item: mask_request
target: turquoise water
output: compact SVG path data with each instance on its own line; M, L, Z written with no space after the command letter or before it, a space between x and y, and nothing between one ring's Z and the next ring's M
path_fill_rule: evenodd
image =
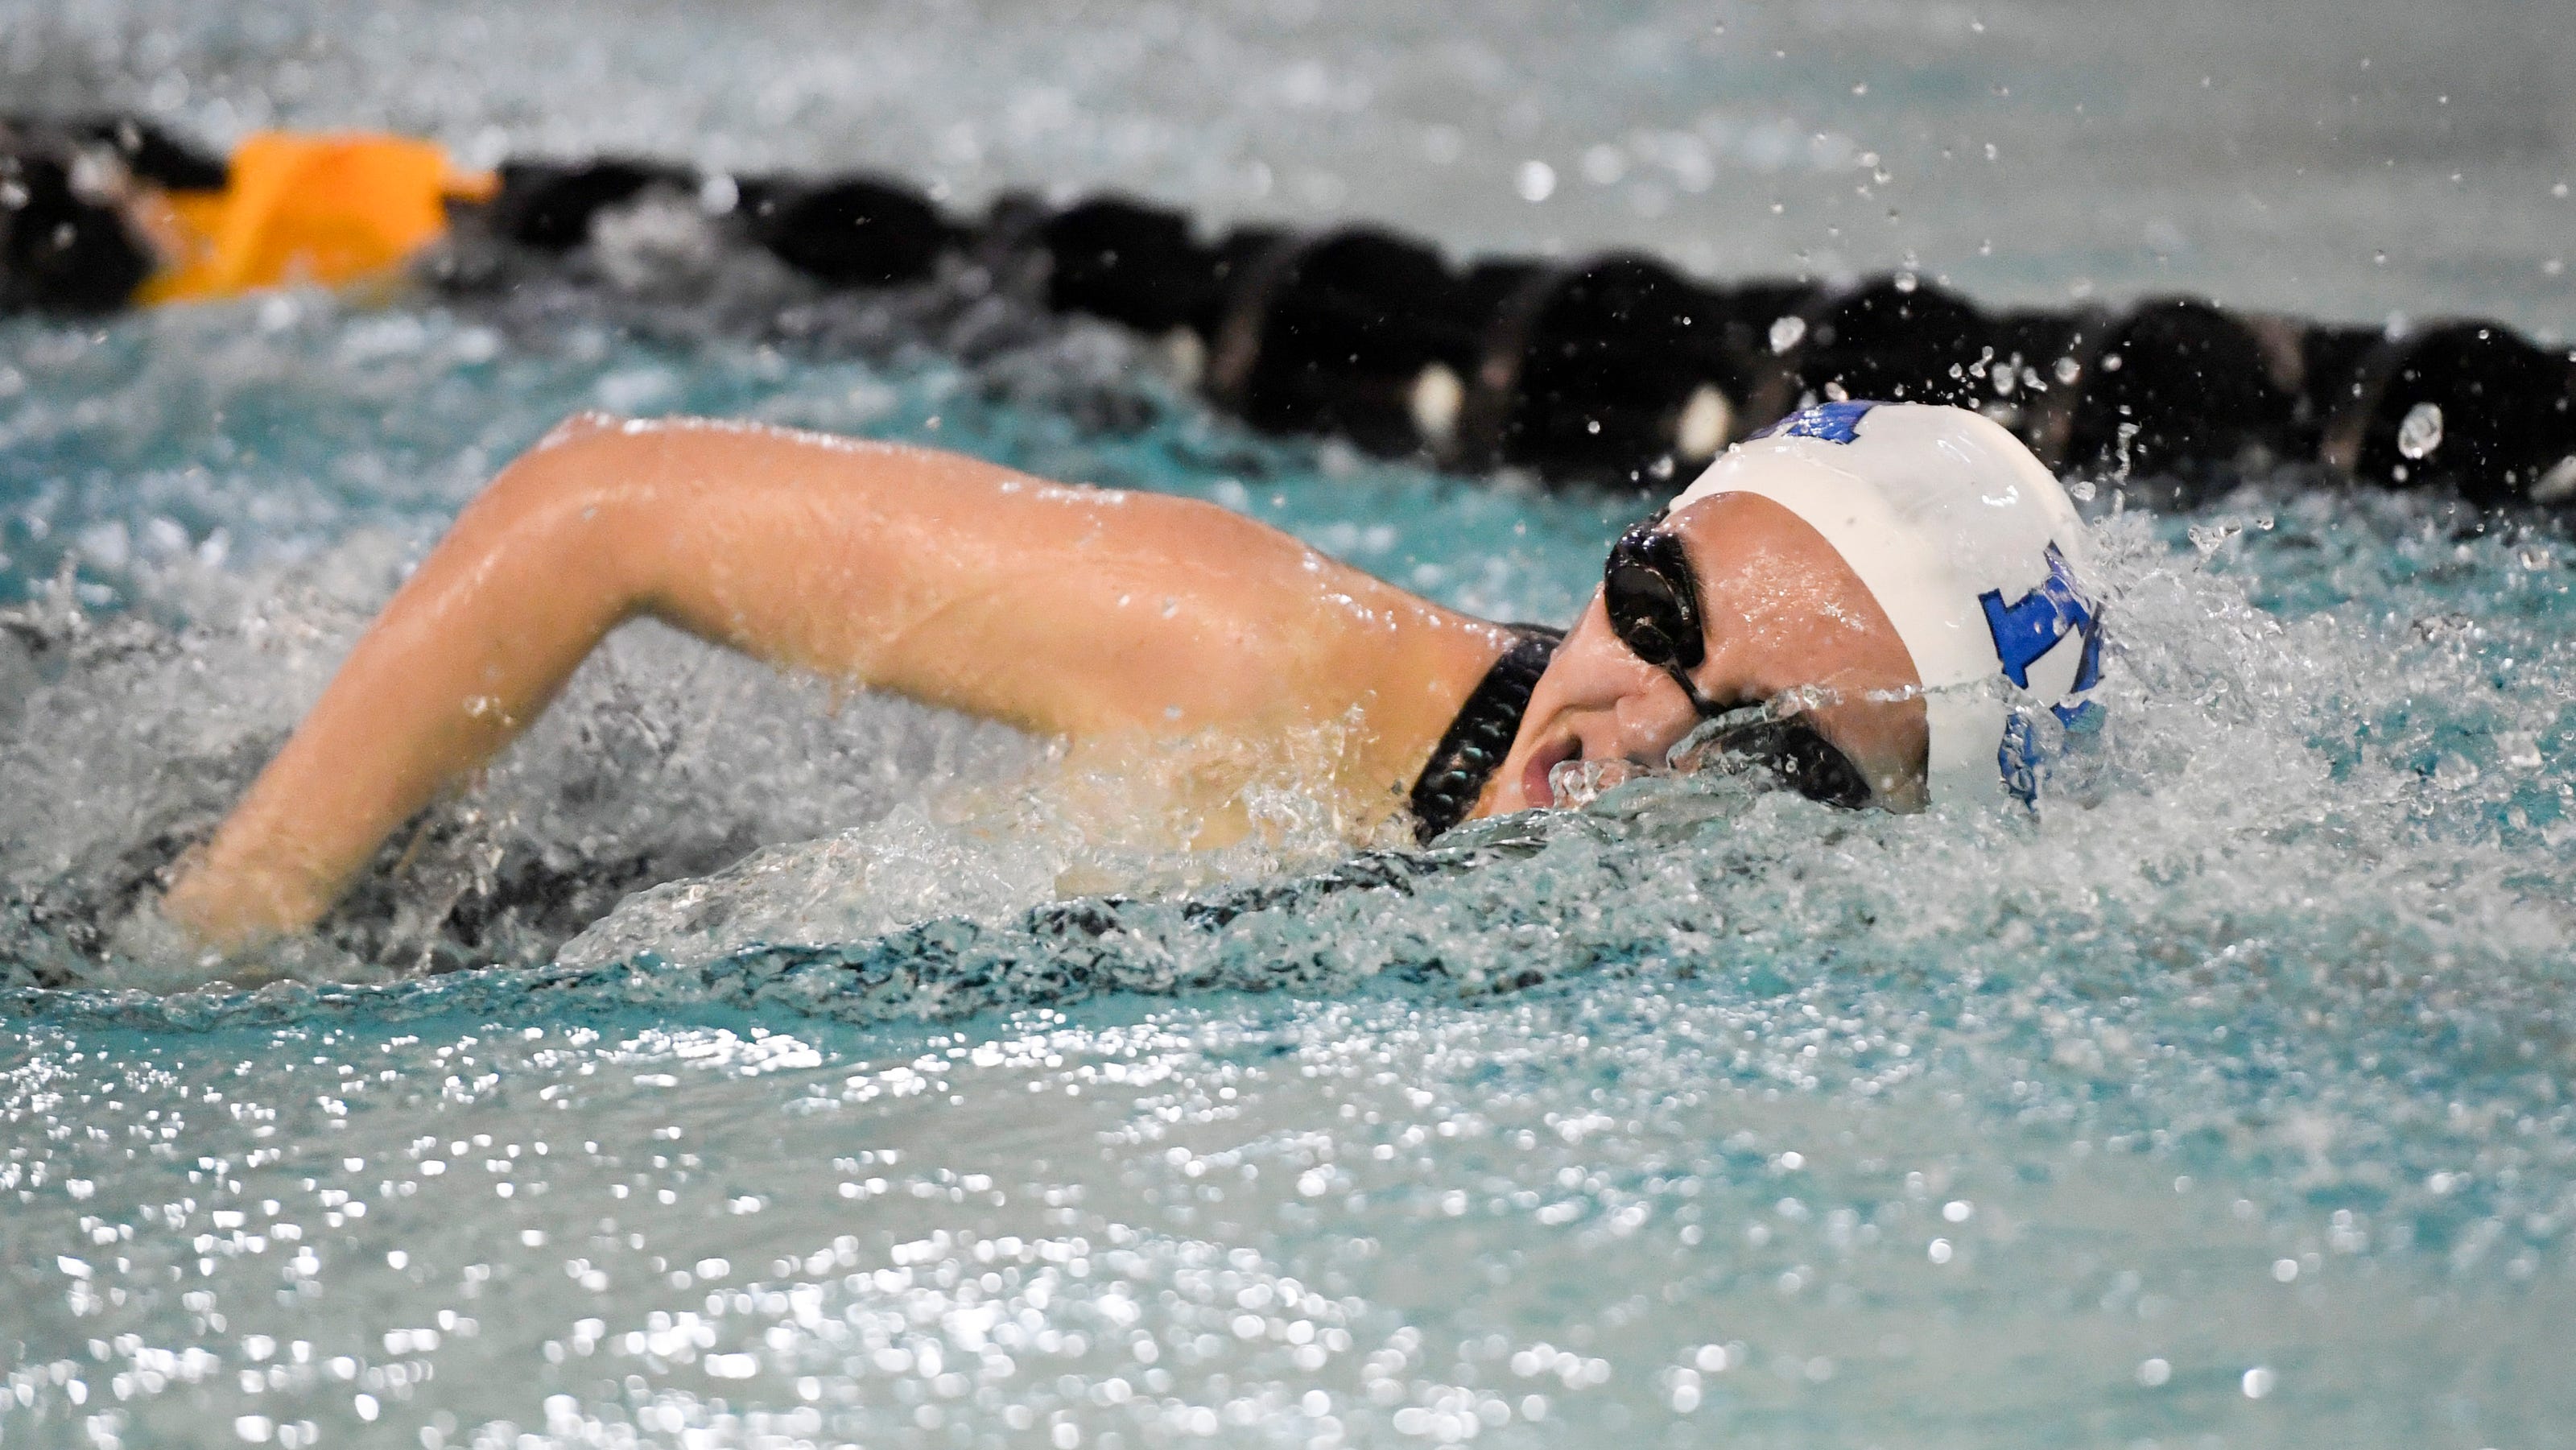
M136 841L200 818L242 783L407 558L492 464L570 407L613 400L933 439L1061 475L1221 497L1440 597L1507 614L1563 617L1629 505L1511 493L1244 436L1183 402L1116 336L1040 328L970 365L923 353L824 365L733 342L512 341L470 315L302 298L69 331L17 324L5 428L13 591L6 853L14 907L7 1084L8 1443L253 1441L1046 1444L1734 1441L1759 1444L2549 1444L2575 1408L2545 1349L2564 1333L2576 1144L2566 1105L2568 545L2413 500L2278 488L2151 520L2095 497L2121 625L2112 732L2035 818L1858 816L1705 788L1514 825L1421 858L1231 862L1232 878L1120 900L1062 896L1059 872L1175 869L1086 855L1027 800L939 808L1036 755L1008 733L877 701L844 706L666 635L622 638L387 896L454 900L477 862L682 876L552 957L564 927L492 933L479 971L410 976L476 957L451 927L351 927L261 994L149 996L150 968L83 959L59 922L110 916Z
M737 297L469 306L296 295L88 327L0 326L0 1445L826 1445L2548 1446L2569 1443L2576 1167L2568 1010L2576 627L2564 530L2284 475L2166 516L2091 497L2115 623L2107 734L2071 759L2035 817L1950 811L1900 820L1663 782L1404 855L1351 854L1278 797L1279 845L1205 862L1085 838L1063 815L1042 746L993 727L780 678L651 629L623 633L473 795L441 811L262 992L189 992L119 927L141 882L241 789L394 582L493 468L573 408L722 413L950 445L1055 476L1213 497L1439 599L1506 617L1566 618L1635 503L1485 485L1245 434L1191 404L1138 344L961 294L878 299L830 313L833 356L751 340ZM484 29L199 20L137 6L74 7L11 33L10 71L137 101L179 76L175 115L404 121L517 144L622 134L721 163L849 139L938 157L959 191L1069 177L1143 185L1215 213L1247 204L1230 177L1267 154L1281 205L1391 215L1464 249L1565 238L1744 239L1746 266L1836 241L1792 203L1884 184L1810 156L1765 172L1759 125L1831 130L1928 168L1952 131L2037 157L1967 194L1914 179L1896 242L1988 288L2149 290L2164 264L2086 233L2156 210L2195 243L2168 256L2254 301L2336 311L2476 306L2535 329L2564 324L2549 191L2561 113L2534 95L2549 36L2365 9L2310 35L2296 6L2160 39L2111 14L1815 6L1726 17L1732 37L1824 57L1785 71L1701 47L1705 16L1649 9L1594 29L1530 11L1408 63L1396 22L1151 9L1049 59L1045 18L995 6L821 31L774 7L750 11L729 61L689 11L476 19ZM1657 216L1583 158L1721 83L1732 141L1634 143L1672 184ZM2362 58L2389 79L2345 130L2295 131ZM1565 180L1543 207L1511 190L1516 164L1543 149ZM1443 115L1497 116L1431 161L1416 132ZM2085 180L2104 153L2146 165L2153 187ZM593 47L558 64L540 43L578 21ZM2121 118L2089 132L2060 113L2100 96ZM2057 100L1983 113L1993 84Z

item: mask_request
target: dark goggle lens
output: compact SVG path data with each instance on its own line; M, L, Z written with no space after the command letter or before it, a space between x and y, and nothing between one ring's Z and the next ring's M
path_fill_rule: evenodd
M1674 760L1685 769L1757 770L1780 786L1819 803L1846 808L1864 807L1872 797L1869 785L1846 756L1811 727L1794 719L1755 719L1736 726L1728 723L1741 716L1759 715L1762 707L1750 707L1716 719L1717 731L1698 741L1688 760Z
M1663 578L1638 568L1614 566L1608 573L1605 586L1605 608L1617 637L1646 663L1660 667L1678 662L1689 627L1685 612Z
M1694 668L1704 656L1693 581L1678 541L1666 534L1641 528L1622 538L1612 552L1604 577L1604 607L1617 638L1645 662L1658 667Z
M1793 725L1783 728L1763 753L1763 759L1783 784L1809 800L1854 810L1868 803L1871 789L1847 757L1809 727Z

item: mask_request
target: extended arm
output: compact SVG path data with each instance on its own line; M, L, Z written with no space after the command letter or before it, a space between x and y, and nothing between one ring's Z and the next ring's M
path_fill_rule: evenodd
M1492 631L1318 555L1281 533L1201 502L1055 485L957 455L740 424L571 422L494 479L365 633L312 712L164 900L165 911L205 940L228 947L308 924L328 908L394 827L485 763L537 717L593 647L620 622L643 613L757 656L1075 740L1226 729L1261 735L1364 712L1364 772L1406 779L1498 647Z

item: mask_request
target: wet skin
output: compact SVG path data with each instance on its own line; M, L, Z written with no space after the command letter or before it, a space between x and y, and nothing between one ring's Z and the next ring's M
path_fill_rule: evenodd
M311 924L330 908L389 834L439 795L458 789L533 721L602 638L625 620L648 616L762 659L1055 736L1094 766L1222 800L1224 773L1170 771L1175 742L1230 742L1237 757L1335 740L1313 783L1359 831L1394 814L1460 706L1512 637L1505 628L1446 609L1321 555L1282 532L1199 501L1054 484L958 455L745 424L572 419L493 480L369 627L313 709L206 846L179 865L162 911L219 958ZM1701 501L1671 517L1699 577L1709 653L1693 676L1705 697L1726 705L1821 686L1809 723L1857 764L1884 805L1919 804L1926 736L1920 700L1864 698L1912 687L1914 669L1892 627L1839 557L1807 525L1768 500L1732 495ZM1486 815L1552 804L1547 771L1565 759L1657 761L1695 722L1679 686L1618 643L1596 595L1537 686L1518 738L1474 813ZM1216 843L1204 823L1185 840Z
M1719 495L1678 510L1665 523L1689 552L1700 590L1706 655L1690 676L1703 696L1720 707L1759 703L1791 690L1810 690L1827 698L1804 713L1807 723L1848 757L1871 785L1874 803L1897 809L1921 808L1928 733L1913 662L1890 621L1851 569L1814 530L1778 504L1752 495ZM1480 801L1477 815L1499 814L1556 804L1549 772L1566 761L1620 761L1655 767L1699 720L1683 690L1664 670L1647 664L1617 639L1597 590L1537 685L1515 742Z

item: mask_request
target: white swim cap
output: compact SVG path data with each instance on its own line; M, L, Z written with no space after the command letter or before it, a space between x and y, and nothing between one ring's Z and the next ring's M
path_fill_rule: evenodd
M2078 698L2099 680L2100 610L2081 579L2086 539L2080 520L2056 478L2006 429L1976 413L1955 407L1853 401L1824 403L1795 413L1723 453L1671 506L1729 493L1756 494L1789 509L1833 546L1893 622L1925 689L1930 728L1928 783L1936 797L2009 795L2032 800L2041 764L2034 741L2035 708L2045 706L2070 727L2100 708ZM2016 702L1992 684L1998 674L2028 696Z

